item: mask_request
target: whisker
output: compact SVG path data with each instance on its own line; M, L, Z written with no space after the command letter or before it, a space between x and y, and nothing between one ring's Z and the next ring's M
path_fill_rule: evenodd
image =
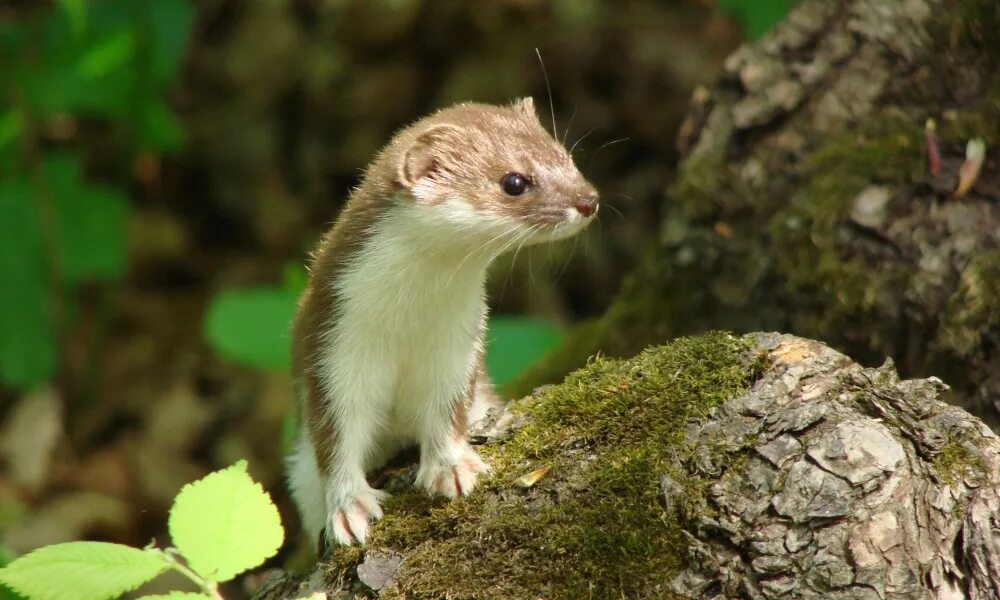
M448 279L445 284L446 288L451 282L461 269L465 262L474 255L481 251L500 238L511 233L516 230L517 225L516 223L511 225L506 229L487 241L470 251L460 262Z
M623 216L621 212L613 205L607 202L602 200L601 203L602 206L606 206L609 209L615 212L615 213L619 218L623 218Z
M533 235L541 226L539 223L531 226L516 249L508 271L508 275L503 284L500 295L500 300L502 300L507 285L510 281L516 266L516 262L520 251L524 244L528 242Z
M621 138L607 142L598 148L595 152L595 156L601 151L606 148L612 145L630 140L630 137Z
M553 131L553 137L558 139L559 137L556 125L554 110L554 105L551 87L547 73L539 48L535 47L536 54L540 63L546 85L548 96L550 103L550 109Z
M565 147L567 141L570 134L570 131L576 115L578 111L578 105L575 105L572 113L565 130L562 142L562 145Z
M567 254L562 266L558 270L555 279L556 282L560 281L563 276L566 272L570 263L571 263L575 251L581 236L577 234L573 239L572 247Z
M579 138L572 146L569 151L570 154L572 154L578 144L584 140L596 130L596 127L592 128Z

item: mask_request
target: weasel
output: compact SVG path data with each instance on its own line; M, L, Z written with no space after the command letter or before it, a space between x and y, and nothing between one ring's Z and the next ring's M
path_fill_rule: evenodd
M419 443L420 461L415 484L430 494L452 498L468 494L488 467L467 442L466 433L474 405L495 398L483 364L486 321L485 277L490 261L511 248L570 237L591 223L599 208L597 191L578 171L569 152L542 127L530 97L506 106L464 103L437 112L401 130L378 154L312 257L309 282L301 298L293 326L292 363L302 419L297 442L288 462L289 483L306 531L314 541L347 545L365 542L370 524L382 516L381 502L387 494L368 485L365 471L378 467L403 445Z

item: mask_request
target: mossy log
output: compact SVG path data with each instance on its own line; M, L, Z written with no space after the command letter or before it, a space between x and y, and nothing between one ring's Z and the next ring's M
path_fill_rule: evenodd
M596 351L623 356L673 337L718 328L736 331L781 330L825 341L870 365L892 356L905 376L939 375L953 386L953 399L992 424L1000 424L1000 156L1000 4L993 0L910 0L898 2L809 0L800 3L769 35L732 53L714 87L697 91L678 144L686 155L665 204L658 245L631 275L605 317L579 327L564 346L523 380L518 392L561 377ZM953 195L969 139L984 138L989 149L980 177L967 196ZM941 164L933 169L927 162L927 119L934 119Z
M938 379L899 380L891 363L867 369L821 343L789 335L757 334L741 337L720 333L678 340L626 360L595 358L560 384L543 388L491 415L476 435L481 451L495 471L471 496L450 502L428 499L407 490L413 467L405 468L387 484L395 495L365 548L337 548L309 577L279 576L260 589L257 600L278 600L323 590L331 597L516 599L521 598L957 598L1000 598L1000 440L981 420L939 399L947 387Z

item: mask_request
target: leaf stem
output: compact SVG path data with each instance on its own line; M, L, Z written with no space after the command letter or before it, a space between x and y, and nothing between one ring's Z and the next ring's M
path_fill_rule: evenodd
M170 548L163 550L156 548L146 548L147 551L155 553L162 557L169 565L173 569L186 577L197 585L201 590L205 594L216 600L225 600L218 590L217 583L203 578L184 564L179 558L179 554L176 549Z

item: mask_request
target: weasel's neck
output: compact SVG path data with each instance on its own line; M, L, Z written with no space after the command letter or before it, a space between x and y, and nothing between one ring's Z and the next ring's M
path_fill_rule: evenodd
M412 298L416 295L472 294L481 299L487 269L495 252L493 245L449 225L436 225L432 220L416 217L412 212L422 209L404 206L395 206L388 210L369 230L367 239L348 265L345 273L337 285L339 291L350 295L360 287L378 286L386 294Z

